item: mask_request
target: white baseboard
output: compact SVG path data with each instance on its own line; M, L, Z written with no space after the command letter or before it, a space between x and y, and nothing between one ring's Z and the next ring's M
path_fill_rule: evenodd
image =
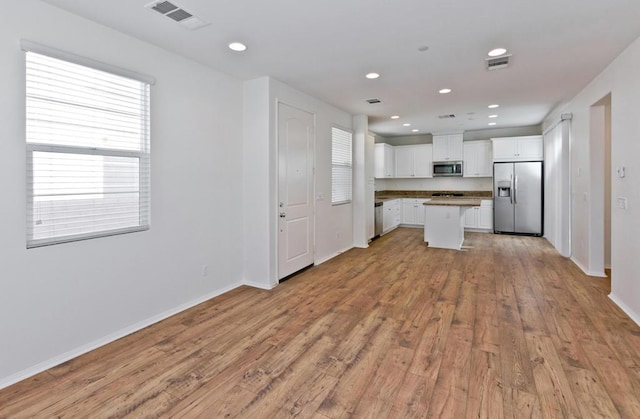
M274 288L279 284L274 284L266 285L261 283L245 280L244 282L243 280L243 285L265 290L270 290Z
M625 304L616 296L612 293L610 293L609 298L623 311L638 325L640 326L640 315L633 310Z
M354 246L351 246L337 252L329 256L320 259L315 261L313 265L319 265L341 254L354 248Z
M582 270L586 275L596 277L607 277L604 271L599 272L591 271L584 267L578 260L571 256L570 260Z
M9 376L0 378L0 389L4 388L40 373L86 353L117 340L151 325L188 309L234 289L242 285L240 282L221 289L220 289L178 306L174 308L170 309L103 337L39 363Z

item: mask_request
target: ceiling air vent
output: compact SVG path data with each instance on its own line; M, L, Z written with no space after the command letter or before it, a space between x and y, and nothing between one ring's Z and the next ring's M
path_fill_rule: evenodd
M449 119L454 118L457 116L454 114L447 114L443 115L439 115L438 118L441 119Z
M487 70L494 70L503 69L509 66L511 55L510 53L509 55L505 55L497 57L488 58L485 60L487 68Z
M380 100L376 98L371 98L373 99L367 99L366 102L368 102L370 104L377 104L382 102Z
M164 16L169 18L190 30L194 30L208 25L209 24L183 9L183 8L169 1L155 1L146 5L145 8L156 11Z

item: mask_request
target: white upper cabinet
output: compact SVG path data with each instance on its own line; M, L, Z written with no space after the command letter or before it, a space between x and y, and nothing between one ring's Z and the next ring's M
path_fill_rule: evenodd
M432 155L432 145L428 144L421 145L395 146L395 177L400 178L424 178L431 177Z
M524 136L522 137L512 137L492 138L493 148L493 161L543 161L543 136Z
M433 135L433 162L452 161L463 161L463 134L447 134L445 135Z
M385 143L375 144L375 162L374 169L375 178L393 178L395 175L395 151L393 146Z
M492 144L490 140L482 140L480 141L470 141L464 142L464 158L463 177L492 177Z

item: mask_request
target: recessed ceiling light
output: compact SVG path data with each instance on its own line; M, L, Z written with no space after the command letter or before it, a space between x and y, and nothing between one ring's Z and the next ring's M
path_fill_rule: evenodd
M488 106L488 108L493 109L497 108L500 106L497 104L492 104Z
M497 124L496 122L492 122L488 123L489 126L493 126Z
M412 125L409 123L405 123L404 122L403 126L407 127Z
M245 51L247 48L248 47L244 44L239 42L233 42L228 45L228 46L231 50L239 52Z
M500 56L506 53L508 51L504 48L496 48L488 52L488 55L492 57L495 57Z
M397 115L394 115L389 118L391 119L398 119L401 117Z
M448 88L444 88L438 91L440 92L438 93L443 94L447 94L451 92L452 90Z
M413 129L412 132L419 132L419 129Z
M499 116L495 114L492 115L489 115L488 118L496 118Z
M364 76L368 79L376 79L380 77L380 75L379 73L371 72L373 73L369 73Z

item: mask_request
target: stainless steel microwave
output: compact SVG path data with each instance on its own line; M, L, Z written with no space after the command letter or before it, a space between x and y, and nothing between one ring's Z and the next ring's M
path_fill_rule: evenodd
M463 176L463 161L454 161L452 162L433 162L433 177L442 176Z

